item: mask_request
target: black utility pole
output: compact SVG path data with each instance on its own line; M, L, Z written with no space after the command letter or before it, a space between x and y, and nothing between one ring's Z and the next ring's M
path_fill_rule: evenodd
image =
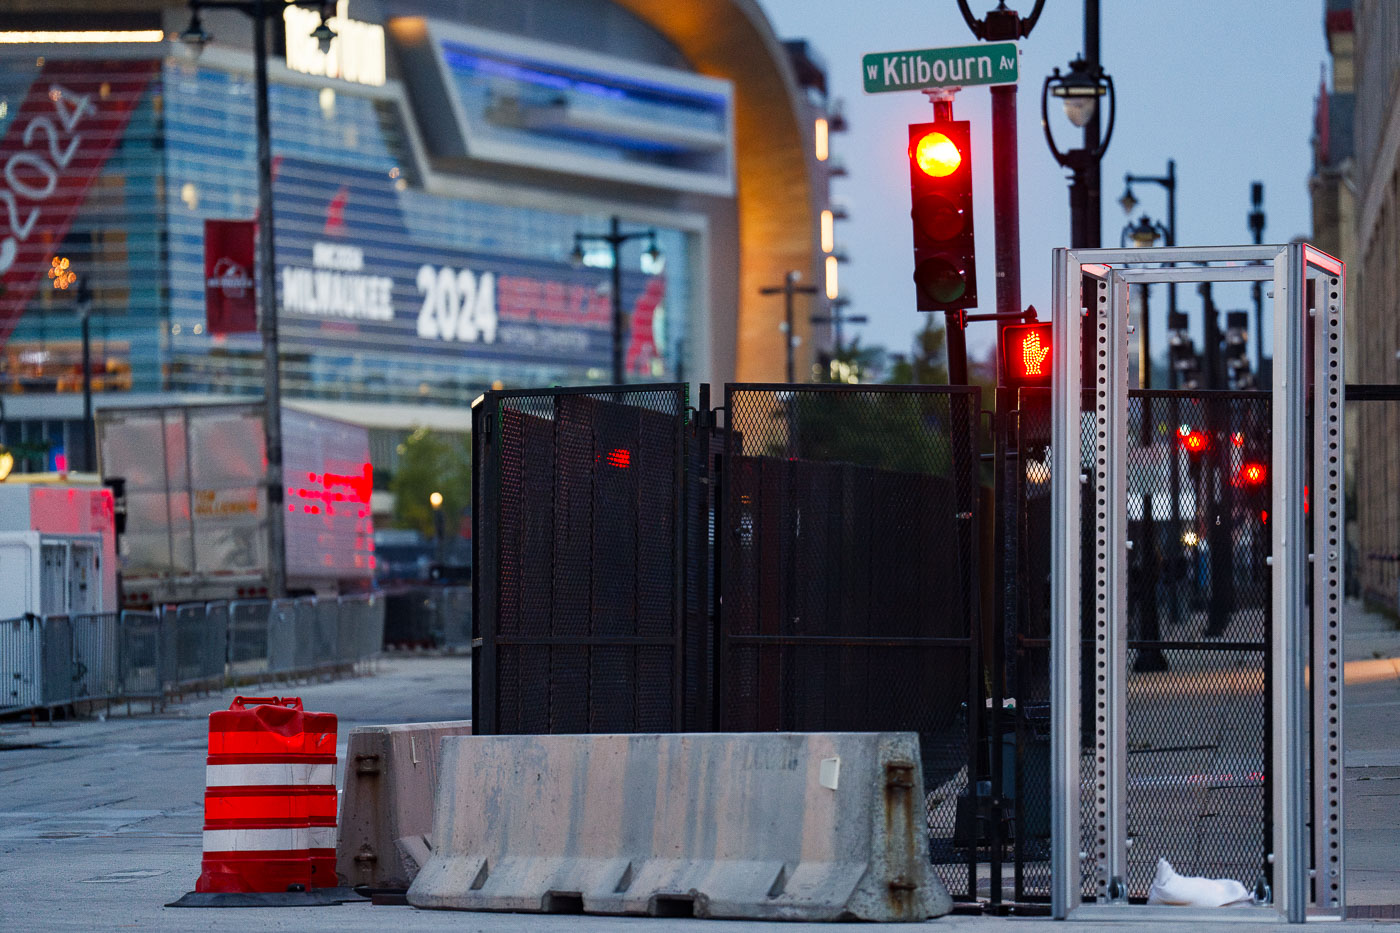
M868 323L868 317L863 315L847 315L844 310L849 304L849 299L843 297L834 299L830 303L830 315L813 314L810 318L810 322L814 324L831 324L833 328L834 348L835 354L839 356L844 351L843 325L852 325Z
M990 779L991 796L975 798L979 823L987 827L991 903L1002 902L1002 864L1005 806L1002 744L1005 730L1002 709L1008 681L1007 647L1019 634L1017 586L1019 548L1017 491L1022 467L1018 458L1011 457L1011 411L1017 406L1016 391L1008 387L1002 352L1005 326L1026 318L1021 306L1019 204L1015 85L1001 85L991 88L992 110L996 299L994 314L966 315L959 311L956 330L961 338L965 321L995 320L997 327L997 382L994 424L994 530L993 605L990 617L990 707L985 721L991 749L985 772L979 765L976 770ZM1026 20L1002 1L979 22L972 16L967 0L958 0L960 11L973 34L983 41L1015 41L1029 36L1043 10L1044 0L1038 0ZM954 322L949 322L950 383L957 384L952 372Z
M271 137L269 109L267 30L269 20L281 22L287 6L314 8L321 12L321 22L312 35L326 52L336 35L326 23L334 8L319 0L190 0L191 22L180 38L198 53L211 38L203 29L199 13L204 8L237 10L252 19L255 81L256 170L258 187L257 238L257 298L264 359L264 428L267 496L268 596L277 599L286 596L285 522L279 338L276 299Z
M92 379L90 325L92 292L84 277L79 280L77 288L77 305L80 318L81 338L83 413L83 445L82 470L93 473L97 469L95 451L92 394Z
M610 218L609 232L605 234L586 234L576 233L572 259L575 266L582 265L582 244L589 242L605 243L610 247L612 263L611 272L611 293L612 311L611 334L611 365L613 386L625 384L624 352L628 327L622 294L621 251L623 244L635 239L647 239L651 242L647 252L654 257L659 257L654 229L625 232L621 230L619 217L615 215Z
M816 294L817 288L813 285L798 285L801 275L798 270L790 270L785 274L784 285L761 287L759 291L763 295L783 294L785 310L784 328L786 341L786 383L791 384L796 383L793 334L794 316L794 295L799 294Z

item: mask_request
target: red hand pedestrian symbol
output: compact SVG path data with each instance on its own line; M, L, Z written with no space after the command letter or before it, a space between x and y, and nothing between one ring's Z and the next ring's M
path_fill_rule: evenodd
M1041 346L1039 333L1032 329L1024 339L1022 348L1023 354L1024 372L1025 376L1036 376L1043 375L1042 365L1051 348Z

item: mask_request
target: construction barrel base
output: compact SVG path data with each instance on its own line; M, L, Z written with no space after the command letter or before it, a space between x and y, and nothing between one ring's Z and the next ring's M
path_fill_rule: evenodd
M947 914L952 908L948 893L929 869L918 737L911 733L760 733L631 735L449 736L442 740L433 826L434 851L409 888L408 903L420 908L819 921L914 921Z

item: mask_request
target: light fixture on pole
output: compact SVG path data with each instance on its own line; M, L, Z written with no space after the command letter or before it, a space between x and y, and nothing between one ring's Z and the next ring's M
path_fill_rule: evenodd
M1071 246L1077 248L1100 246L1098 211L1098 167L1111 141L1116 115L1116 98L1111 77L1098 65L1076 58L1065 75L1056 67L1043 83L1041 99L1042 128L1051 154L1061 166L1070 170ZM1055 141L1049 118L1049 101L1052 97L1060 101L1071 124L1085 130L1083 146L1063 152ZM1108 106L1108 125L1102 139L1098 139L1097 126L1101 99L1106 97Z
M657 231L653 229L625 232L621 230L620 219L615 215L610 218L609 232L605 234L593 234L575 233L573 247L570 253L570 262L576 269L584 264L583 244L592 242L607 244L611 252L612 355L611 365L613 386L625 384L624 354L626 334L628 330L622 295L621 280L621 248L626 242L636 239L646 239L650 242L645 255L653 266L661 260L662 255L657 244Z
M335 36L326 23L333 6L323 0L190 0L191 21L179 37L198 55L211 39L202 24L200 13L205 9L233 9L252 19L255 81L255 122L258 199L257 222L257 291L264 363L264 428L267 496L268 592L272 599L286 596L286 563L280 357L277 315L272 184L272 162L268 80L267 27L269 20L280 20L288 6L319 10L322 22L311 36L327 43Z
M1131 237L1137 246L1152 246L1159 235L1168 248L1177 244L1176 227L1176 184L1175 161L1169 158L1165 176L1144 176L1125 173L1125 189L1118 202L1129 217L1139 204L1132 187L1134 183L1149 183L1161 186L1167 192L1167 216L1165 224L1150 220L1144 213L1136 224L1129 223L1125 228L1125 235ZM1177 304L1175 283L1168 283L1168 309L1169 321L1177 314ZM1169 367L1169 386L1177 389L1178 370L1174 367ZM1148 319L1143 320L1144 341L1150 336L1147 332ZM1146 241L1148 236L1152 237L1151 243ZM1144 383L1145 388L1151 383Z

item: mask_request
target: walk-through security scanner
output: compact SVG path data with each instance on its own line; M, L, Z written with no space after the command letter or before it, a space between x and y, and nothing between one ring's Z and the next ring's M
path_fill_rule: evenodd
M1344 912L1342 781L1343 425L1343 263L1309 245L1054 250L1052 489L1052 911L1056 918L1250 920L1341 918ZM1183 285L1262 282L1271 297L1272 373L1262 364L1258 389L1234 391L1144 389L1133 370L1130 296L1153 284ZM1236 877L1255 892L1252 904L1227 909L1148 905L1146 885L1158 857L1169 858L1181 874ZM1260 582L1258 603L1246 609L1198 599L1170 620L1147 608L1166 587L1207 588L1222 597L1252 574ZM1191 425L1171 423L1173 414L1188 409L1201 413ZM1140 476L1167 477L1150 489Z

